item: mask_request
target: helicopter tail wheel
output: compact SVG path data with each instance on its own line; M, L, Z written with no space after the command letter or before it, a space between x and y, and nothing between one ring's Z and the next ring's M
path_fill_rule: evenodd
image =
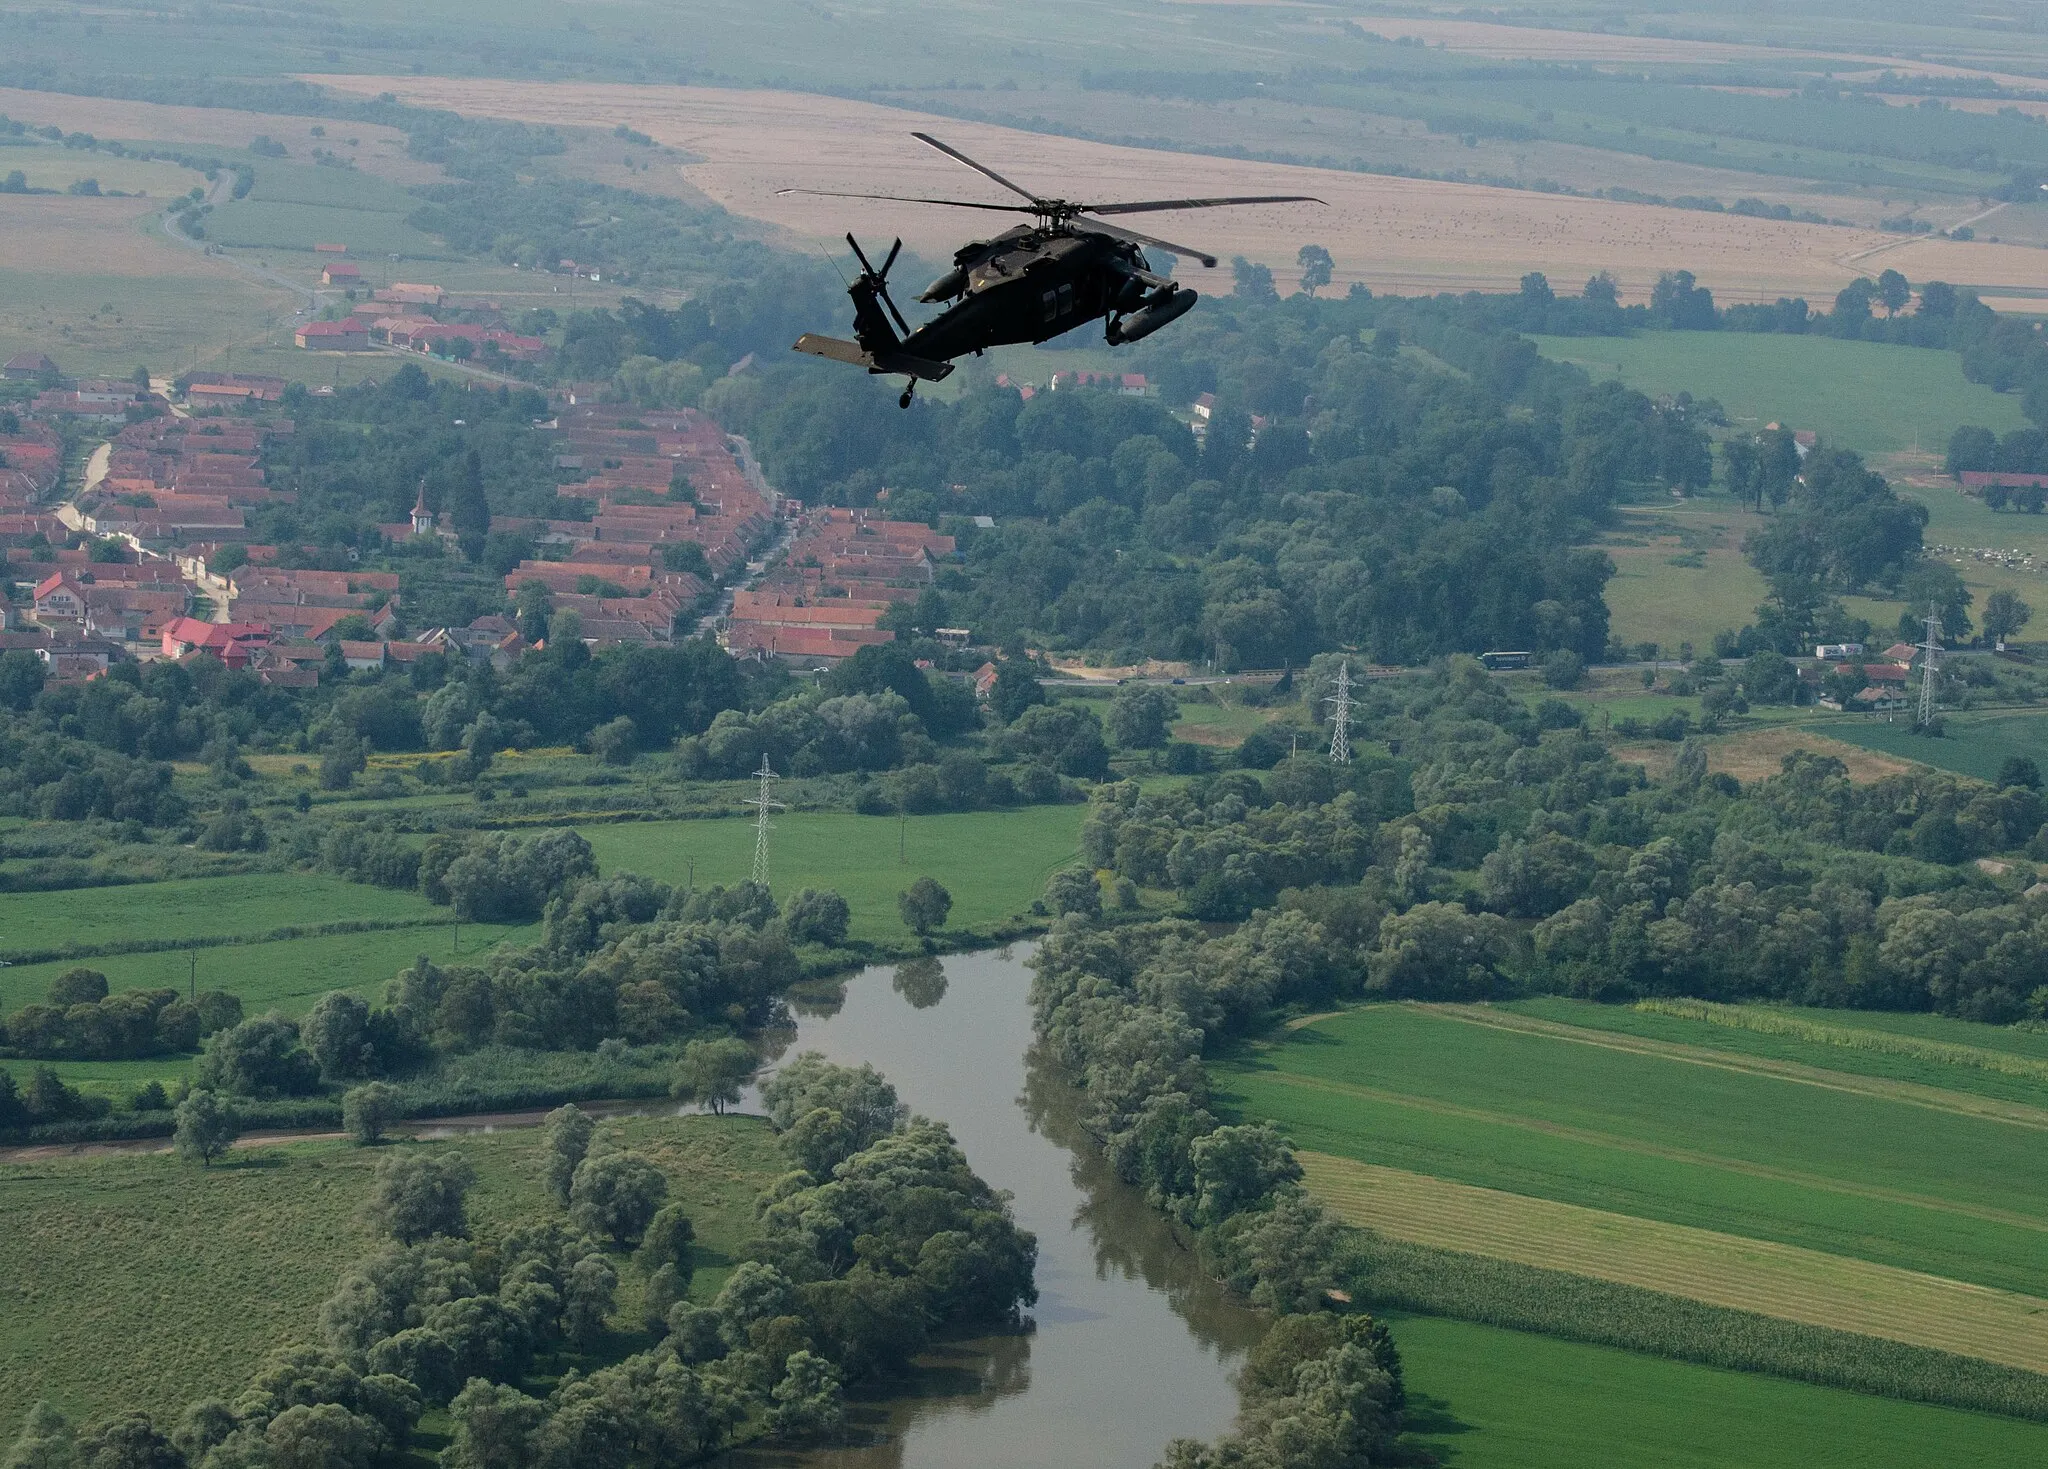
M912 379L899 396L899 408L907 410L912 404L916 379Z

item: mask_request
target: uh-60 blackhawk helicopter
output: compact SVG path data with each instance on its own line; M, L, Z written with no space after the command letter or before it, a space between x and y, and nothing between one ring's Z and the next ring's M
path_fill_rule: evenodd
M863 270L848 290L855 306L854 342L807 333L794 344L799 351L864 367L872 374L901 374L910 379L898 402L907 409L918 380L939 381L953 371L953 359L999 345L1043 342L1096 318L1106 318L1106 339L1112 346L1138 341L1189 311L1198 293L1150 270L1141 247L1151 247L1215 267L1214 254L1121 228L1093 216L1280 203L1324 203L1312 196L1283 195L1169 199L1092 204L1040 197L927 133L911 135L1030 202L1018 204L791 189L777 192L936 205L1029 215L1033 220L957 250L952 268L920 294L924 303L952 302L940 315L912 330L888 294L887 277L903 245L899 238L877 270L850 233L846 236Z

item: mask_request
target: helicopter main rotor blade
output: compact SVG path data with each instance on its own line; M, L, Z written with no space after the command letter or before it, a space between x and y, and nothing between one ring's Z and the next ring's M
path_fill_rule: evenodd
M1217 257L1205 251L1177 244L1151 236L1128 230L1104 221L1084 217L1076 220L1077 224L1091 231L1130 243L1154 247L1176 255L1194 259L1204 266L1212 268L1217 265Z
M799 188L785 188L774 191L778 195L793 194L822 197L914 203L952 207L960 207L991 211L1031 214L1038 212L1029 206L994 204L973 201L905 196L894 196L838 191L827 191Z
M1086 212L1096 214L1119 214L1297 202L1310 202L1327 205L1327 201L1311 196L1241 196L1235 197L1195 198L1096 204L1081 206Z
M949 145L924 132L912 132L913 137L982 174L997 183L1042 208L1046 201Z

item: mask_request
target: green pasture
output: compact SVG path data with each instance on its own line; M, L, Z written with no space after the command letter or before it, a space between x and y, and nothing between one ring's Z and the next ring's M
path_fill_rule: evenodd
M1628 645L1654 641L1672 657L1683 642L1691 642L1698 652L1710 651L1715 633L1752 623L1767 591L1763 580L1737 548L1719 547L1701 552L1704 565L1697 567L1670 564L1680 547L1662 545L1647 547L1604 547L1617 569L1605 588L1612 637Z
M948 928L956 930L993 924L1026 911L1053 871L1075 860L1083 808L1076 804L898 818L831 812L778 814L771 838L770 880L779 898L805 886L836 889L853 909L851 935L856 941L900 945L909 935L897 912L897 895L920 876L934 876L954 897ZM756 834L750 819L713 819L601 825L583 828L605 873L628 870L678 885L688 882L693 859L697 886L737 883L750 876Z
M170 1416L199 1396L231 1397L268 1351L316 1336L318 1307L345 1268L375 1246L356 1214L380 1151L316 1141L244 1150L206 1171L164 1153L0 1164L0 1321L0 1441L11 1441L24 1411L40 1397L85 1420L133 1408ZM751 1224L753 1197L780 1170L765 1125L753 1118L693 1116L622 1120L604 1124L663 1166L697 1228L698 1291L715 1290ZM470 1197L471 1218L484 1229L553 1211L544 1191L537 1129L470 1135L458 1142L396 1145L460 1148L476 1164L478 1182ZM638 1300L638 1272L622 1269L621 1321Z
M201 937L261 934L282 927L359 920L442 918L447 915L418 894L368 886L317 873L290 872L253 874L0 896L0 954L132 941L170 942ZM0 994L10 982L0 976Z
M53 978L80 963L107 974L111 990L169 988L225 991L239 996L250 1016L274 1009L297 1016L330 990L348 990L375 1000L386 980L423 952L439 963L472 959L507 937L527 942L534 928L499 924L453 926L447 909L439 909L436 925L322 935L259 943L162 950L0 968L0 1014L43 999ZM113 891L129 895L142 889L128 888Z
M1254 731L1273 721L1278 711L1239 704L1188 702L1182 704L1170 731L1173 739L1221 747L1235 747Z
M1965 380L1957 353L1812 336L1711 332L1658 331L1625 338L1533 338L1543 355L1582 366L1598 380L1614 378L1653 396L1688 391L1696 398L1718 398L1736 428L1758 428L1772 420L1815 431L1831 442L1872 455L1919 447L1940 451L1957 425L1982 424L2002 432L2026 424L2017 399Z
M1826 735L1868 749L1906 758L1981 780L1994 780L2006 759L2024 755L2048 770L2048 714L2032 711L1975 714L1955 713L1943 715L1944 735L1939 739L1915 733L1907 721L1846 720L1826 724Z
M1762 1032L1615 1005L1603 1005L1555 996L1517 1002L1505 1008L1554 1022L1878 1078L1954 1090L2048 1109L2048 1084L1980 1068ZM1924 1037L2048 1060L2048 1035L2028 1035L2003 1028L1960 1021L1943 1021L1943 1034ZM1919 1033L1864 1024L1871 1012L1787 1008L1784 1012L1839 1030L1881 1031L1910 1035ZM1985 1037L2002 1039L2009 1036L2040 1043L2034 1050L1986 1042ZM1918 1016L1905 1019L1943 1020Z
M1822 1469L1857 1469L1884 1462L1932 1465L2019 1466L2048 1457L2048 1426L1883 1398L1441 1318L1393 1315L1389 1319L1401 1352L1409 1401L1410 1439L1453 1469Z
M160 374L174 374L203 361L212 361L236 343L265 330L289 301L285 293L223 273L218 277L180 275L163 278L11 268L0 259L0 356L29 350L47 351L66 372L125 374L140 362ZM165 251L185 249L166 241Z
M1480 1186L1796 1245L2032 1294L2048 1294L2042 1232L2025 1222L2048 1216L2048 1186L2029 1165L2040 1134L2011 1124L1793 1082L1464 1023L1403 1006L1378 1004L1318 1022L1265 1048L1214 1066L1214 1079L1225 1105L1276 1122L1303 1147Z
M227 247L307 251L320 242L346 243L354 254L399 253L414 259L446 253L446 246L406 224L403 215L361 209L286 201L269 201L253 193L248 198L221 205L203 221L208 239Z

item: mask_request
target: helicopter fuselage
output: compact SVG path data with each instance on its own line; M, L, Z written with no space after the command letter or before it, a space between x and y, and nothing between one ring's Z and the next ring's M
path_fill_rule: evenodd
M902 339L901 351L932 360L947 360L992 346L1043 342L1119 309L1137 307L1152 275L1137 247L1080 230L1047 230L1026 226L1007 231L991 240L973 242L956 253L954 267L922 294L924 302L953 301L946 310Z

